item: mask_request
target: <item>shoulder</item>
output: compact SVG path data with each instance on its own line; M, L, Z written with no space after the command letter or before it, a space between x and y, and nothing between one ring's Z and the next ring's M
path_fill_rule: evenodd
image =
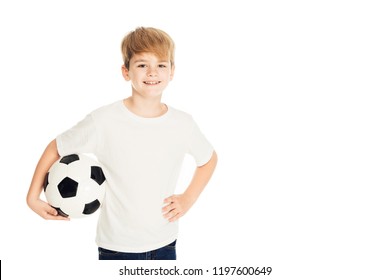
M187 112L171 107L170 108L169 106L171 123L174 125L179 129L183 129L183 131L192 131L193 129L196 125L196 123L192 115Z
M116 113L120 110L122 100L118 100L120 101L116 101L109 104L104 105L94 110L90 113L91 116L95 118L105 117Z
M169 107L170 115L174 120L186 122L191 123L195 122L194 121L192 115L188 113L170 106Z

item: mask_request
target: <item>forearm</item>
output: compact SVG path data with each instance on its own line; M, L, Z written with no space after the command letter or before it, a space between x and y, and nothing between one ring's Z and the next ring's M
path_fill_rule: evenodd
M202 192L206 186L210 179L214 171L217 164L217 155L214 150L212 157L205 165L196 168L194 175L187 189L185 190L184 195L185 195L193 201L191 202L195 202Z
M30 201L39 199L39 197L42 191L43 182L46 174L54 162L59 159L59 155L57 150L56 141L52 140L48 145L42 155L36 167L31 183L27 196L27 202L30 206Z

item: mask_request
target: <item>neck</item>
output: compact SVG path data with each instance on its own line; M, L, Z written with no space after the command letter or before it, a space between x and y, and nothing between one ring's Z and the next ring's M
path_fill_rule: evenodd
M124 103L127 108L132 112L137 115L141 117L149 118L153 118L161 116L166 113L168 108L165 104L161 103L161 98L145 98L134 96L132 96L124 100Z

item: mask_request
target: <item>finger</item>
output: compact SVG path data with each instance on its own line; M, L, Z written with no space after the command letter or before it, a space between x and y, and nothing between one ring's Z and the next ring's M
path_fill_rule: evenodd
M175 204L173 203L171 203L167 205L162 208L162 212L165 213L169 212L175 209Z
M51 220L70 220L69 218L59 215L57 210L54 208L50 206L49 206L45 209L46 211L43 217L46 219Z
M173 210L165 214L164 217L169 220L170 220L179 215L179 217L183 215L181 210L180 210L176 208L176 209Z
M166 214L164 215L168 215L168 213L175 214L179 213L183 211L182 206L178 203L171 203L170 205L163 207L163 211L162 212Z
M177 197L176 195L173 195L169 197L165 199L164 198L164 203L172 203L176 201Z
M168 212L169 212L170 208L170 205L165 205L167 206L162 207L162 211L163 213Z
M51 215L55 216L59 215L58 214L57 210L49 205L47 205L49 206L45 208L46 212Z
M70 218L59 215L55 216L53 216L53 220L57 220L70 221Z
M179 213L175 215L169 219L167 220L170 222L175 222L176 221L184 215L181 213Z
M168 211L163 214L163 216L165 219L169 219L173 214L175 210L173 210L175 209Z
M45 213L47 214L43 217L47 220L64 220L69 221L70 219L66 217L59 215L52 215L48 213Z
M165 205L164 205L162 209L163 211L164 212L168 212L175 208L177 204L178 201L177 198L172 196L173 197L170 197L164 200Z

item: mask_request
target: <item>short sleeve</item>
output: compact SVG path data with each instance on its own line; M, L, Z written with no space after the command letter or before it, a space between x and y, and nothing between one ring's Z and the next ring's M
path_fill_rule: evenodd
M192 131L190 137L188 150L188 154L192 155L195 160L197 166L201 166L205 164L211 159L214 149L213 147L206 138L201 131L196 123L194 121Z
M62 156L74 153L94 153L96 149L97 145L97 134L95 125L93 119L91 115L87 115L85 118L70 129L64 132L56 137L57 147L59 155Z

